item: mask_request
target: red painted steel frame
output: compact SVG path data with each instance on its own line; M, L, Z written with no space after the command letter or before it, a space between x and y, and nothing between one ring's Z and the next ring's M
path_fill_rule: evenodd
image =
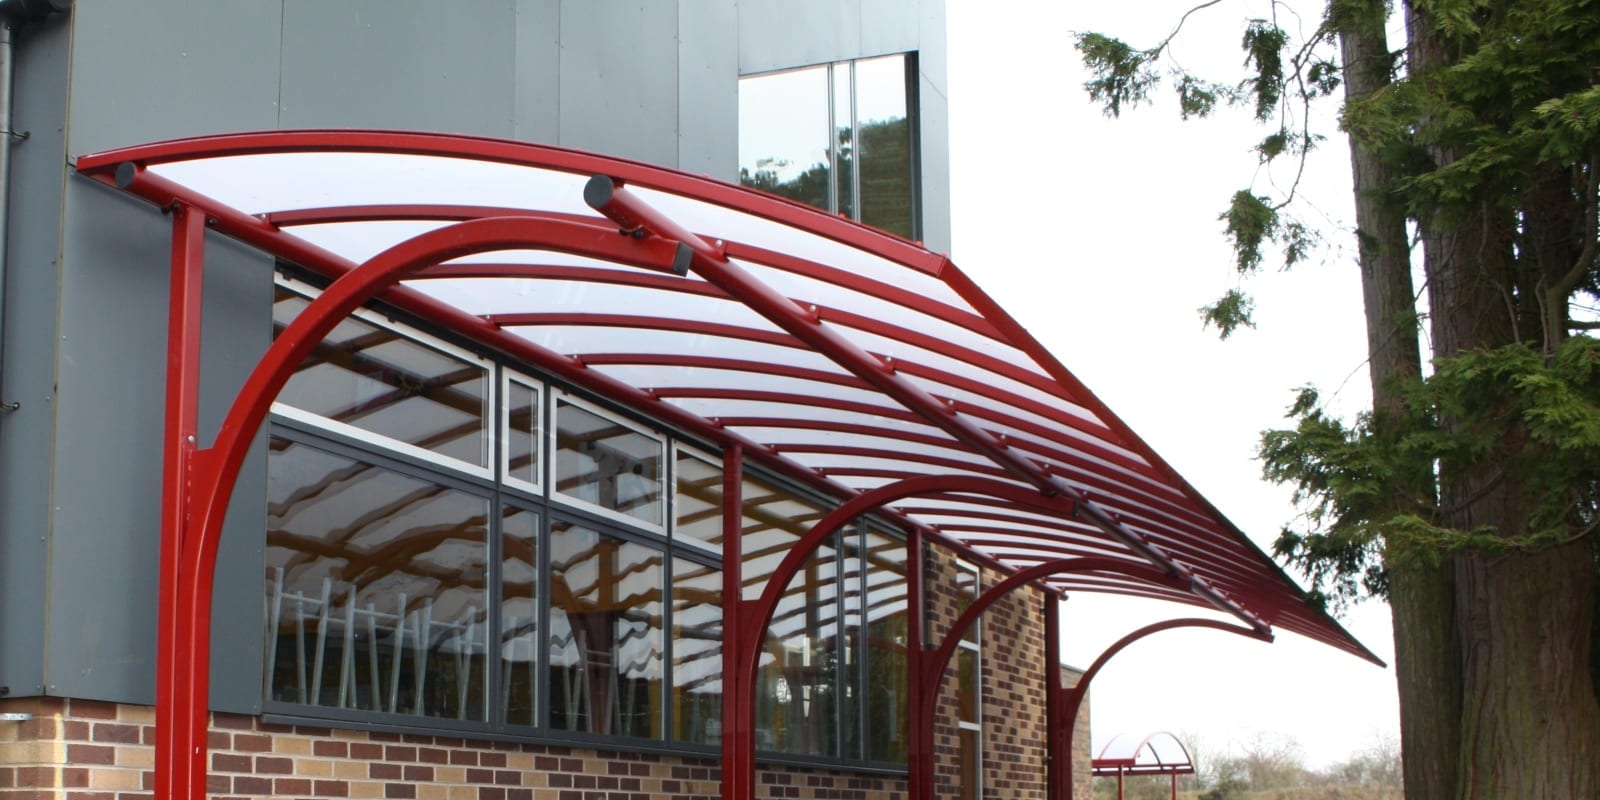
M753 689L758 649L782 591L806 557L841 525L904 494L976 494L1088 522L1160 568L1115 559L1077 558L1206 600L1252 626L1244 629L1208 620L1177 620L1139 630L1102 655L1072 694L1048 693L1055 716L1070 728L1088 682L1109 657L1136 638L1179 625L1202 625L1270 640L1264 620L1169 556L1167 548L1091 502L1082 491L1028 456L1039 445L1009 442L979 424L999 411L962 408L935 397L909 376L974 391L970 381L915 365L900 365L859 347L824 322L908 338L943 354L950 346L872 319L795 304L729 260L747 255L772 266L885 297L914 310L935 315L949 306L841 270L737 243L708 243L661 215L609 178L594 178L585 193L592 206L641 239L618 235L616 228L572 215L525 211L461 222L410 239L358 266L276 227L325 215L427 215L440 209L426 206L284 212L270 222L228 207L127 162L121 152L79 159L79 170L117 186L174 211L163 481L156 789L161 798L204 798L211 589L220 527L244 455L278 391L309 350L350 311L395 283L451 258L502 249L545 249L601 258L623 265L677 273L686 267L872 388L909 409L903 418L940 429L1029 485L976 477L914 478L854 497L808 532L753 603L741 598L739 466L751 454L768 461L772 451L658 401L659 397L597 374L582 381L583 362L553 355L458 310L404 291L389 296L397 305L489 342L555 373L660 413L663 419L710 436L724 448L725 619L724 782L726 797L749 800L754 796ZM195 438L200 332L201 249L207 221L220 231L336 278L278 337L247 380L211 446L201 450ZM1208 513L1214 511L945 258L768 198L756 198L759 215L811 231L944 281L980 314L963 311L952 321L986 337L1008 339L1071 391L1060 396L1092 411ZM359 131L309 133L302 148L471 158L528 164L522 145L479 139ZM922 666L938 655L923 652L923 542L960 543L909 521L907 593L913 697L937 693L938 676ZM547 168L590 173L612 168L654 176L660 187L733 208L745 208L746 190L585 154L549 150ZM278 134L249 134L132 148L144 159L267 153L295 139ZM911 797L931 795L933 754L931 704L911 703ZM1056 395L1035 376L988 358L988 368ZM473 265L456 274L515 276L529 265ZM780 459L778 468L808 481L816 478ZM494 209L460 207L457 217L474 217ZM1073 428L1075 417L1036 411ZM971 551L979 562L1012 570L982 553ZM1197 541L1230 546L1197 529ZM888 407L870 407L873 415L897 417ZM1188 509L1163 508L1177 523ZM1038 404L1008 394L1026 410ZM1152 470L1136 463L1130 468L1147 477Z
M188 483L197 446L198 386L199 382L205 212L182 205L173 208L166 379L158 616L158 651L155 792L159 798L187 798L205 792L205 733L209 672L193 674L197 650L203 668L209 656L209 590L196 607L196 594L177 591L197 579L191 548L195 541L188 524ZM199 717L197 736L194 718Z

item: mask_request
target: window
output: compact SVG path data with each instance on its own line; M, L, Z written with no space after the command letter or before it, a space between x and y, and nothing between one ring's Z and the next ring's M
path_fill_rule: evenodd
M369 309L341 323L303 362L274 404L269 429L265 583L265 711L436 731L481 732L565 741L617 738L705 755L722 742L724 488L722 460L637 419L548 385L520 368L416 330ZM758 744L769 755L887 767L905 763L905 543L861 521L815 554L785 592L767 635L756 688ZM745 473L740 534L746 599L754 600L790 547L835 505L785 483ZM278 333L307 305L316 290L283 277L273 310Z
M657 529L663 529L665 446L662 439L576 399L563 395L556 398L555 490L561 495L631 522L643 522Z
M983 794L982 776L983 772L982 720L983 710L981 639L981 617L963 635L957 649L957 683L959 775L959 800L980 800ZM957 585L965 608L980 595L980 576L977 567L958 562Z
M484 720L488 621L486 587L488 498L375 465L337 451L273 437L269 445L267 545L267 688L270 699L294 703L463 720Z
M740 183L851 218L913 240L919 232L916 130L913 118L916 79L915 58L909 53L744 77L740 82Z

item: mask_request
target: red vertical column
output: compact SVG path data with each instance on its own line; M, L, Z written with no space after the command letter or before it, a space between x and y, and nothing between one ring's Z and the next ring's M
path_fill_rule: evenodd
M742 451L736 444L725 451L723 467L723 643L722 768L721 779L723 800L753 800L755 786L754 763L755 732L753 687L747 684L744 666L747 662L744 650L758 647L757 642L745 642L743 612L745 606L742 595Z
M1059 600L1054 594L1047 592L1043 596L1046 653L1044 698L1046 707L1047 745L1047 785L1049 800L1073 800L1073 777L1072 746L1075 730L1075 718L1065 718L1064 690L1062 684Z
M935 794L933 746L934 740L934 721L938 715L930 696L937 693L938 681L926 679L927 654L924 649L925 609L924 541L920 531L913 529L908 536L906 564L907 579L907 633L908 729L908 795L911 800L932 800Z
M185 589L196 577L182 567L186 560L190 469L196 449L203 276L204 214L181 204L173 209L163 445L158 612L155 796L164 800L192 800L205 796L204 736L207 697L190 684L187 669L194 646L191 621L194 610ZM200 718L197 747L194 718Z

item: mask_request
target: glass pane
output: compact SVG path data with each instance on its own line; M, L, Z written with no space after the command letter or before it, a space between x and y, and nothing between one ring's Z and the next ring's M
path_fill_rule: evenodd
M867 582L866 612L867 620L867 681L868 759L875 761L905 763L908 751L908 717L909 689L907 669L908 621L906 553L905 542L870 531L866 536Z
M536 725L538 720L536 697L538 667L537 660L537 631L539 599L537 588L537 566L538 518L537 513L508 505L503 511L502 522L501 628L500 645L504 686L502 701L506 722L517 725Z
M676 459L675 476L676 486L674 535L677 539L706 545L715 552L721 552L723 535L723 473L720 466L679 451Z
M507 434L504 446L507 478L535 485L541 484L540 461L542 416L538 390L515 380L509 380L506 384Z
M266 555L267 677L270 699L283 702L457 719L484 720L487 659L487 499L276 437L269 447Z
M278 401L321 417L482 467L488 467L489 433L486 427L489 372L480 364L473 364L352 316L335 328L300 365L278 397ZM278 286L274 311L274 336L280 333L307 304L306 298Z
M982 797L981 776L982 758L981 731L964 728L959 731L959 754L960 784L958 797L962 800L977 800Z
M957 568L955 579L958 595L957 606L955 611L958 616L965 613L980 595L980 577L976 568L961 563ZM975 644L979 644L979 629L981 625L981 619L967 628L962 635L962 640Z
M863 222L907 238L915 238L914 178L916 174L914 161L913 130L908 115L907 92L907 60L903 54L855 62L857 135L856 150L860 166L860 218Z
M756 680L756 724L758 749L829 757L838 753L838 678L841 647L838 592L839 580L835 548L821 546L791 580L780 599L767 632ZM769 577L802 534L824 514L821 508L785 490L748 478L743 483L743 570L746 597L761 594Z
M744 78L739 81L739 145L740 183L826 210L830 209L830 164L832 160L829 137L828 67L820 66L806 69Z
M722 602L722 570L681 559L674 559L672 596L673 630L673 684L674 740L699 744L718 744L721 740L723 631Z
M550 539L550 622L551 726L558 729L608 735L659 738L663 732L660 711L663 707L662 553L642 545L626 542L570 522L552 521Z
M664 525L662 488L665 445L661 439L640 433L618 422L563 400L557 400L556 488L562 495L659 526Z
M960 718L962 722L976 723L980 722L981 675L979 669L979 652L975 649L963 646L957 649L957 667L958 675L957 696Z
M841 756L858 760L863 757L863 735L865 728L862 712L862 698L864 691L863 659L867 645L867 630L865 626L865 558L861 547L860 528L856 527L845 532L844 539L846 545L841 553L840 566L843 578L841 589L843 596L842 610L845 647L841 650L841 718L844 722L842 731Z
M857 191L854 182L854 137L856 123L850 88L852 80L852 65L848 61L832 65L832 90L831 94L836 164L836 203L834 207L840 215L853 219L857 218L854 199Z

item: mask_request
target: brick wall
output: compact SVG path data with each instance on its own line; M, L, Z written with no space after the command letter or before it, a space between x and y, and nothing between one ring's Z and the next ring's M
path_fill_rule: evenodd
M637 753L610 753L536 744L470 741L458 738L266 724L254 717L215 714L210 734L211 766L208 788L211 798L330 798L345 800L707 800L720 798L720 768L716 761ZM0 701L0 711L33 713L29 722L0 722L0 800L153 800L153 711L149 707L49 698ZM757 797L802 800L904 800L905 779L812 769L771 768L757 773Z
M1047 796L1047 721L1044 695L1046 660L1042 595L1034 589L1019 589L987 609L980 623L984 709L982 726L984 757L983 789L985 800L1044 800ZM949 553L933 546L926 555L926 584L928 596L929 647L936 647L972 599L960 589L958 561ZM952 664L940 689L935 736L936 760L936 797L957 797L959 785L956 670ZM1073 738L1073 797L1086 800L1092 796L1089 703L1086 698L1079 711ZM981 570L979 594L1002 579L990 570ZM1079 674L1063 670L1063 684L1073 686Z

